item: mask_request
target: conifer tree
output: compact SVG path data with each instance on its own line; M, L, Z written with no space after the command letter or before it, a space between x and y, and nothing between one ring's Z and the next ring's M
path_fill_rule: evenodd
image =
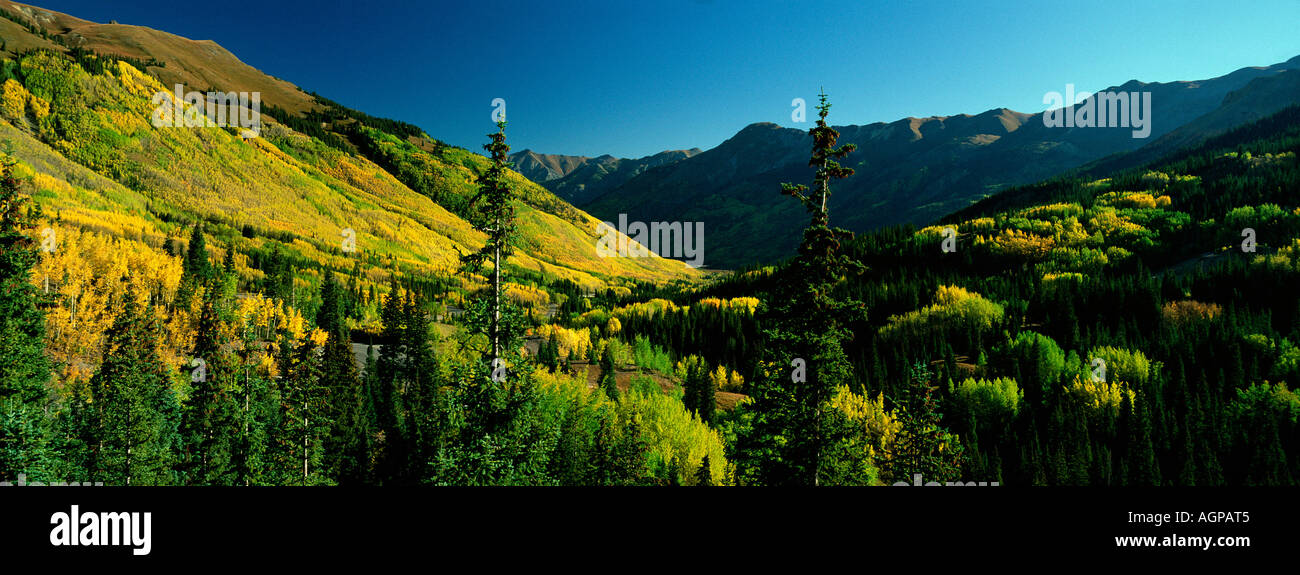
M683 401L687 410L698 414L701 419L707 423L711 423L716 411L716 390L706 363L702 360L698 360L689 363L683 389Z
M370 476L370 431L366 423L368 418L364 411L355 359L349 340L341 338L336 334L331 335L326 343L322 360L321 384L327 391L329 400L327 417L334 423L326 444L327 464L336 480L341 484L358 484L366 482Z
M28 275L40 257L30 235L31 218L22 210L28 199L21 194L19 181L12 175L12 164L0 162L0 295L0 374L0 478L13 479L19 472L36 479L43 479L49 456L44 408L46 404L46 385L50 376L50 366L44 353L45 317L38 307L39 296Z
M281 250L279 243L274 243L270 255L266 264L267 288L268 296L279 299L297 308L295 284L294 286L295 270L293 265Z
M175 482L171 470L179 437L177 428L180 406L168 382L167 370L157 353L159 330L151 309L142 310L137 302L134 288L129 288L121 298L120 312L105 336L106 342L103 362L90 382L95 427L91 442L91 468L93 479L111 485L164 485Z
M530 442L537 440L520 434L534 422L528 418L537 394L529 377L530 363L524 362L520 352L526 317L504 297L505 263L512 253L516 227L513 191L509 183L508 146L505 141L505 121L500 121L485 148L489 153L490 164L478 180L478 192L469 200L468 221L488 237L480 250L461 256L462 271L474 274L483 273L485 266L491 263L492 269L487 274L487 288L466 309L465 320L472 333L486 337L486 346L476 364L460 367L453 372L457 385L451 402L466 415L459 434L460 453L454 455L471 467L455 472L473 476L514 465L527 465L521 458L527 458ZM461 481L480 482L481 477ZM493 481L509 481L500 477Z
M340 333L347 328L344 321L346 316L344 308L343 295L333 272L326 271L320 289L321 304L317 311L316 322L318 328L330 334Z
M433 455L435 440L438 434L439 390L440 379L438 360L433 351L433 343L430 338L430 324L427 314L415 294L409 294L403 309L403 347L408 355L408 378L405 392L401 398L407 442L405 449L406 465L403 481L413 482L424 473L424 463Z
M391 280L390 289L381 311L383 349L376 362L376 373L377 387L375 400L376 418L379 430L383 432L391 446L403 434L399 390L409 378L411 358L406 346L408 338L405 309L399 286L395 277Z
M943 482L959 478L964 460L963 449L957 437L948 432L942 425L942 414L939 410L939 400L933 396L935 388L931 383L931 373L923 363L918 362L913 367L909 385L899 403L898 421L900 425L889 454L891 481L912 481L914 474L920 474L923 482Z
M617 400L619 396L619 391L617 385L617 369L612 345L606 345L601 357L601 363L602 373L600 382L602 389L610 399Z
M666 469L668 487L669 486L681 486L681 466L679 458L675 455L670 459Z
M275 459L274 439L276 434L283 424L281 408L281 390L275 381L256 371L250 372L250 354L256 344L245 335L240 361L243 371L241 385L245 400L239 423L240 436L235 446L236 483L243 485L278 485L280 480L280 469Z
M696 486L705 486L703 487L713 486L710 461L707 453L702 459L701 464L696 473Z
M702 361L698 365L697 383L698 395L697 407L699 416L703 422L711 424L714 419L716 411L716 385L707 368L707 364Z
M234 441L239 435L236 425L239 410L231 393L231 385L238 377L237 361L228 350L229 340L224 323L217 317L216 294L208 291L200 319L192 364L190 391L183 413L181 424L182 443L179 463L186 483L194 485L231 485L235 480L234 457Z
M370 404L371 421L367 423L375 432L376 468L375 473L377 481L381 483L391 483L399 475L404 464L404 452L403 439L396 423L398 419L392 404L396 398L388 393L391 388L381 383L378 372L378 359L373 345L367 345L365 365L362 375L363 399Z
M211 265L203 231L203 225L200 221L193 227L187 249L183 270L186 277L201 283L209 277Z
M282 385L283 389L281 411L282 424L278 434L277 445L282 454L281 458L285 471L285 485L314 485L322 482L322 468L324 439L329 429L329 422L326 418L327 389L322 386L320 379L321 375L319 349L310 338L305 338L298 348L294 349L286 334L280 345L291 360L282 365Z
M552 330L549 339L541 343L539 347L537 359L539 364L546 367L549 371L554 372L559 369L560 365L559 350L559 345L557 337L557 330Z
M700 383L700 372L699 365L701 362L697 356L686 360L686 371L685 378L683 382L683 405L688 412L696 413L699 409L701 394L699 389Z
M821 479L823 453L836 438L829 431L826 419L834 386L851 382L853 371L841 343L849 337L845 324L864 317L861 303L836 297L835 287L848 274L862 273L863 265L843 252L842 243L852 237L848 231L830 227L830 182L853 175L853 170L837 163L856 148L852 143L836 147L839 134L825 122L831 105L823 92L818 106L819 118L809 132L813 142L809 165L815 169L813 186L783 184L782 193L798 200L810 216L797 257L783 270L765 319L772 327L765 332L763 369L752 386L754 420L740 438L741 461L761 484L817 485Z
M373 418L367 413L344 311L341 288L331 273L327 273L321 288L321 306L317 314L317 326L328 333L321 363L320 381L328 396L327 417L333 424L325 445L326 464L334 478L341 484L360 484L370 479L371 469L370 448L371 444L370 429L367 423Z
M471 215L470 220L475 229L488 235L483 247L476 252L462 255L461 259L467 271L475 273L481 272L485 263L492 262L492 271L488 278L488 292L482 313L485 317L484 325L490 348L488 358L502 358L503 350L508 348L510 338L506 334L508 319L504 317L502 273L502 265L513 252L513 239L515 232L513 193L507 180L509 147L505 140L505 120L497 122L498 131L489 135L491 142L483 146L490 154L491 163L479 181L479 191L470 199Z

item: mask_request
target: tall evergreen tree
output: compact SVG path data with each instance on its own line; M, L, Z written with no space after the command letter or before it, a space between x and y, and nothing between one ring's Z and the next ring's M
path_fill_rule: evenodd
M47 383L50 376L50 367L44 352L45 317L38 307L38 292L30 281L30 271L39 259L37 249L29 235L32 222L23 209L28 199L21 193L19 181L12 174L12 164L0 162L0 478L13 479L19 472L35 479L45 479L44 471L50 460L45 412Z
M479 190L470 200L471 214L470 221L477 230L487 234L487 239L483 247L476 252L462 255L461 259L467 270L476 273L481 271L485 263L491 261L493 270L488 278L488 291L483 312L486 317L483 323L490 347L488 358L501 358L508 338L504 337L502 265L513 251L513 239L516 227L514 219L513 193L507 179L509 146L505 141L505 120L497 122L498 131L489 135L491 142L483 146L490 154L491 163L479 181Z
M839 134L825 122L831 105L823 92L818 106L819 118L809 132L814 142L809 165L815 169L813 186L783 184L782 193L797 199L811 216L796 258L783 270L765 320L772 326L765 334L763 369L753 384L753 422L740 439L741 460L761 484L818 485L821 479L823 453L835 438L827 431L826 416L834 386L851 383L853 371L841 343L849 337L845 324L863 318L862 303L836 297L834 289L846 275L863 272L862 264L843 252L842 243L853 237L848 231L830 227L828 200L832 181L853 175L853 170L837 163L856 148L852 143L836 147Z
M552 330L550 336L546 341L540 342L537 358L537 362L553 373L560 368L559 345L557 337L557 330Z
M404 392L400 398L406 435L405 455L406 463L403 481L412 482L425 473L424 464L434 455L436 438L439 434L439 390L440 380L438 360L434 353L433 343L430 339L430 323L423 307L415 294L408 294L403 311L403 348L407 354L407 377Z
M406 345L408 338L404 305L399 286L394 276L387 298L381 310L382 329L381 338L384 343L379 357L375 360L373 380L368 365L367 376L373 388L376 429L383 434L384 440L381 456L379 473L381 481L390 482L395 481L404 474L409 464L410 447L403 410L400 388L409 380L411 357Z
M898 421L900 425L889 454L891 481L912 481L915 474L920 474L922 482L943 482L959 478L964 460L963 447L956 437L943 428L938 399L933 396L935 388L931 383L931 374L922 362L914 365L909 385L899 403Z
M371 418L365 413L355 360L350 341L335 332L327 339L322 359L321 384L327 391L329 399L327 417L333 424L325 446L326 464L335 479L341 484L360 484L369 480L371 471L370 451L371 439L367 421Z
M217 317L216 294L208 291L200 318L193 358L189 398L186 402L181 423L182 446L179 463L186 483L196 485L229 485L235 482L234 441L240 436L236 423L240 412L229 390L240 374L237 363L229 349L229 340L225 324Z
M698 414L701 419L707 423L712 423L716 410L716 390L707 364L702 360L689 363L683 389L683 401L687 410Z
M330 423L327 417L328 390L321 383L320 348L308 337L295 350L286 333L280 343L285 358L281 362L282 399L281 408L282 425L278 430L276 443L284 471L284 485L316 485L324 482L323 466L325 438L329 431Z
M600 381L601 388L610 399L617 400L619 396L619 390L617 386L617 368L613 350L612 340L610 345L606 345L601 357L601 363L602 373Z
M211 269L210 255L206 247L206 242L203 230L204 225L200 222L195 224L192 230L183 266L185 277L197 280L199 284L208 279Z
M129 288L121 298L120 311L112 326L105 334L104 360L90 382L94 415L91 465L92 479L111 485L164 485L175 482L171 470L179 437L177 430L180 406L169 384L166 367L158 355L160 331L151 309L142 310L137 302L134 289Z
M701 464L696 473L696 486L713 486L711 467L709 456L706 454L702 459Z
M328 333L321 363L320 381L328 396L326 418L333 423L325 445L326 465L334 478L341 484L359 484L371 479L371 429L368 424L373 418L366 410L368 403L364 399L346 320L343 300L346 296L332 273L327 272L321 287L321 305L317 314L317 326Z
M320 296L321 304L317 311L316 322L318 328L330 334L347 335L341 332L346 331L344 301L344 294L333 272L325 271L320 290Z

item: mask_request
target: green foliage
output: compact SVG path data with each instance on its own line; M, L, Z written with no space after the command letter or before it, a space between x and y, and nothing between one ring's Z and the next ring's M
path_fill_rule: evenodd
M27 198L23 195L8 163L0 163L0 293L5 294L0 300L0 475L11 480L20 472L40 479L49 459L44 411L46 403L46 386L50 377L50 366L44 353L45 319L38 307L39 298L28 274L38 258L36 246L30 237L32 221L25 209Z
M683 401L687 410L697 414L706 423L712 423L716 410L716 388L710 374L708 364L698 357L693 357L694 361L687 361L686 373L683 388Z
M827 206L831 181L851 176L854 170L840 166L837 161L855 149L852 143L836 148L838 133L825 122L831 105L822 93L817 123L810 131L814 141L810 164L816 168L811 193L806 185L783 184L782 192L800 201L811 218L790 274L779 284L767 319L772 327L765 331L764 359L753 383L754 415L751 428L743 433L738 447L748 480L767 485L818 485L823 478L828 447L837 443L840 425L826 417L833 390L851 379L852 369L842 345L850 337L845 325L862 319L862 303L836 296L833 289L845 276L864 272L862 264L840 250L843 242L852 238L848 232L830 227Z
M679 484L862 485L911 477L1055 485L1293 485L1299 477L1296 395L1282 382L1300 380L1300 211L1293 194L1300 182L1300 108L1293 108L1136 170L1055 180L1000 193L927 229L889 228L856 237L830 227L829 184L851 174L822 100L812 138L813 186L784 186L810 215L797 259L778 266L721 274L709 284L667 285L667 278L696 278L655 261L580 257L594 221L508 170L503 126L490 136L489 159L431 140L415 126L369 117L318 98L319 109L299 115L272 108L265 140L244 141L226 130L153 130L146 121L157 81L137 71L153 64L72 51L31 52L5 64L7 137L23 162L4 170L0 201L0 474L98 479L117 484L325 484L620 485ZM102 256L78 245L43 256L35 247L39 214L27 212L23 186L52 214L51 227L100 238L114 265L74 278ZM597 389L559 367L565 334L588 329L588 360L605 364ZM511 300L529 304L528 322L536 328L551 303L560 311L535 363L520 356L526 315ZM236 311L260 296L239 290L263 291L282 312L262 324L243 324ZM710 365L746 375L748 397L717 393ZM643 373L671 374L673 358L683 358L681 399ZM375 340L360 375L350 343L353 332ZM961 234L958 253L943 254L933 243L947 224ZM339 231L352 225L358 233L359 253L339 250ZM205 360L207 379L188 381L190 350ZM617 366L639 368L626 392L617 391ZM1242 229L1257 231L1258 250L1242 252ZM1094 358L1106 361L1106 383L1090 380ZM302 333L301 316L313 317L321 333ZM934 373L909 361L935 357ZM469 274L453 278L458 252ZM717 400L739 405L713 412ZM1183 311L1211 310L1186 321Z
M1042 402L1059 383L1065 366L1065 355L1062 349L1049 337L1036 332L1026 331L1018 334L1008 347L1012 362L1020 367L1020 375L1033 389L1031 397L1037 402Z
M1099 358L1105 361L1106 380L1111 381L1125 382L1138 387L1145 385L1152 374L1152 364L1140 350L1131 350L1108 346L1093 349L1089 354L1089 358Z
M1297 428L1297 419L1300 415L1300 398L1284 384L1272 385L1266 382L1237 390L1237 396L1228 407L1229 414L1239 432L1231 439L1240 451L1247 485L1292 485L1296 483L1283 443Z
M234 458L237 416L237 408L230 391L240 372L235 358L228 352L229 340L217 315L213 296L209 294L204 303L192 365L190 392L183 411L180 428L181 442L181 460L178 464L184 475L184 483L196 485L230 485L235 483L237 473Z
M923 337L931 333L945 334L950 332L971 330L976 331L989 330L1004 318L1004 308L999 304L960 287L952 286L940 286L936 293L934 305L902 315L891 317L888 324L881 331L882 338Z
M328 483L323 467L325 440L330 430L330 422L327 418L328 389L321 382L320 348L311 339L307 339L294 351L285 338L281 343L286 355L281 359L283 399L281 410L282 427L274 432L276 459L280 466L279 484L304 486Z
M958 403L967 410L980 422L994 422L1009 423L1018 413L1023 395L1015 380L1000 377L993 380L968 378L956 386L954 395Z
M701 420L698 416L684 409L681 402L655 389L652 393L630 391L619 403L619 410L627 414L637 414L647 447L646 465L656 477L666 477L671 463L675 458L678 462L680 475L677 479L682 485L693 485L700 479L699 472L705 456L710 458L709 474L714 485L728 484L725 449L720 435Z
M666 375L673 373L673 366L671 358L667 351L658 346L653 345L648 338L642 335L637 335L634 340L633 347L633 360L637 366L644 370Z
M140 307L133 292L129 292L121 304L123 310L108 333L103 362L90 383L93 414L90 429L81 432L90 438L87 444L91 450L89 474L92 479L110 485L163 485L174 483L172 467L179 438L177 427L181 407L168 383L167 370L157 355L159 333L155 320Z
M939 402L934 395L934 388L930 382L931 374L924 364L918 363L913 368L906 394L899 402L899 429L893 445L889 451L889 481L907 481L919 474L923 482L946 482L958 478L964 463L963 447L957 438L942 426Z
M602 354L600 364L601 370L600 389L612 400L617 400L619 397L619 390L617 384L617 369L615 348L611 340L611 345L606 345Z
M469 205L478 210L471 213L469 220L477 230L487 234L487 239L482 248L475 252L461 255L461 261L465 270L475 274L481 272L485 262L492 262L492 274L489 278L488 294L485 299L487 319L484 330L491 344L490 358L501 358L503 345L508 336L503 337L501 321L503 284L501 278L501 267L512 252L515 232L515 210L511 188L504 175L509 166L507 159L509 147L505 142L505 121L500 121L497 132L489 135L491 142L483 147L491 153L492 165L481 179L479 192L470 200Z

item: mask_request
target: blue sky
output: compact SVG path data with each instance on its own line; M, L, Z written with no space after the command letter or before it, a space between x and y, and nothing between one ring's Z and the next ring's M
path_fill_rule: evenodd
M1026 2L799 2L703 0L572 2L565 0L530 2L459 1L229 0L217 4L162 1L44 0L37 5L94 21L144 25L196 39L213 39L254 67L367 113L414 122L436 138L479 152L491 129L491 100L506 99L511 148L563 154L638 157L666 149L711 148L752 122L766 121L807 129L791 121L791 99L802 96L811 105L820 86L832 97L832 124L861 124L913 116L973 114L997 107L1041 112L1043 94L1073 83L1078 91L1095 91L1130 80L1161 81L1205 79L1243 67L1275 64L1300 54L1300 0L1254 0L1247 2L1142 1Z

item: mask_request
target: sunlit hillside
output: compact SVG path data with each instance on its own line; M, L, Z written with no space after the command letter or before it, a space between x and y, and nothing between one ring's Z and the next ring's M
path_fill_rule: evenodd
M424 135L409 140L361 125L356 133L386 150L383 162L399 157L419 170L390 173L350 146L332 146L262 114L260 137L250 137L241 129L216 127L154 127L155 94L165 92L171 106L171 88L126 60L63 49L6 19L8 54L0 81L0 133L6 157L47 218L49 250L32 277L45 292L59 295L49 316L68 325L49 334L63 368L71 377L86 376L101 352L95 343L112 320L110 304L129 284L151 287L140 297L186 308L198 302L176 302L181 257L194 225L202 223L209 247L224 260L231 249L230 265L239 277L239 292L271 295L268 266L281 261L293 267L288 291L279 295L299 309L314 310L314 296L325 272L334 271L366 301L353 326L378 330L378 305L393 276L430 283L444 306L461 304L467 293L481 287L481 277L459 273L459 256L481 247L485 236L445 206L464 211L488 162L478 154L440 144ZM518 248L506 265L516 273L509 294L539 315L560 302L544 289L550 282L567 281L589 292L636 282L697 281L703 274L681 263L657 258L600 258L595 251L598 221L513 172L509 179L518 197ZM164 355L178 363L191 341L187 321L175 321ZM9 38L27 38L34 49L20 50Z

